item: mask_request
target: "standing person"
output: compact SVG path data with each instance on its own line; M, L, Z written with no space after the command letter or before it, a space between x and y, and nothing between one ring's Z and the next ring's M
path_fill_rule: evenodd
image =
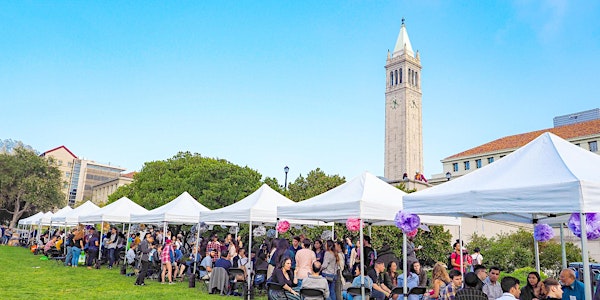
M584 284L580 281L576 279L575 274L573 270L566 268L568 269L563 269L560 273L559 278L562 285L563 295L563 299L574 300L584 300L585 298Z
M91 237L88 240L86 246L87 244L87 252L86 261L87 269L92 269L93 263L97 260L98 256L99 244L99 238L97 233L93 227L90 230Z
M451 254L451 260L452 268L456 270L461 271L461 255L462 257L462 272L465 274L470 267L472 263L472 259L471 256L466 253L466 249L462 249L462 252L461 249L461 242L460 244L459 241L455 242L453 246L455 251Z
M527 280L527 284L521 289L520 300L537 300L541 297L539 295L540 287L539 289L540 283L540 277L539 273L535 272L530 272L528 275Z
M519 299L520 293L519 280L515 278L510 276L505 276L501 281L501 285L503 293L504 292L502 296L496 299L501 300L512 300Z
M456 293L462 286L462 275L460 271L454 270L449 271L449 276L451 280L451 283L446 285L446 287L441 291L440 296L439 298L445 300L455 300Z
M472 262L473 266L480 265L484 264L483 263L483 257L480 252L480 248L479 247L475 247L473 251L475 252L472 255L471 253Z
M138 247L141 254L140 261L141 259L141 268L135 283L135 285L143 286L145 285L144 281L147 274L148 269L150 262L149 258L151 258L149 254L153 247L152 243L154 242L154 238L150 232L145 234L145 240L141 241Z
M172 264L175 254L170 239L167 239L160 255L162 267L161 282L163 285L165 282L165 273L169 281L169 284L173 284L172 277Z
M555 279L551 278L548 278L543 281L547 295L547 296L546 300L561 300L563 296L563 291L559 282ZM596 290L596 293L598 293L598 290ZM593 299L596 300L596 298Z
M115 254L117 246L118 238L118 232L116 227L111 227L110 233L107 237L107 244L106 246L108 253L109 262L108 269L112 269L112 267L115 261Z
M326 249L322 266L322 276L328 279L329 285L329 289L330 293L329 300L336 300L337 298L335 287L335 282L338 277L337 275L338 271L338 266L339 256L335 253L335 249L334 242L330 240L326 240Z
M494 300L501 297L503 295L503 291L500 282L498 282L500 271L499 267L495 266L491 266L489 270L488 277L484 282L483 288L483 292L487 295L489 300Z
M65 266L71 266L72 264L72 260L73 254L72 250L73 244L73 240L75 229L73 229L67 234L65 242L66 248L66 255L64 263Z
M277 250L277 246L279 242L279 238L274 238L271 242L267 258L268 265L267 272L267 278L271 278L272 275L276 265L276 262L274 258Z
M213 249L214 250L220 253L221 245L218 239L219 239L218 235L216 234L215 234L211 237L211 241L209 242L208 243L206 247L206 253L210 253ZM219 258L213 258L213 264L217 259Z
M85 236L83 227L79 225L79 228L75 230L73 239L72 256L71 266L73 267L77 267L79 261L79 257L81 253L81 252L84 248L84 236Z
M477 275L474 272L470 272L465 275L464 283L465 281L465 286L461 289L456 292L455 300L488 300L487 296L480 290L478 289L479 279Z
M311 265L311 273L307 277L301 284L302 288L309 288L323 291L323 296L328 299L330 293L327 280L318 273L321 271L321 265L319 261L314 261ZM306 296L303 300L322 300L323 297L316 297Z
M363 240L363 244L364 256L365 262L363 263L367 266L367 270L372 270L374 266L374 264L377 258L377 256L371 245L371 240L370 236L366 235L364 235Z
M316 239L314 242L314 249L315 255L317 260L323 264L323 262L325 251L323 248L323 244L321 240L320 239Z
M314 252L310 248L311 241L308 239L304 239L302 243L302 249L298 250L295 257L296 263L296 270L298 282L300 284L302 283L303 279L307 278L311 272L312 268L312 263L317 260ZM318 266L321 266L320 262Z
M290 245L290 249L294 255L294 258L297 252L298 251L302 249L301 242L301 240L299 236L294 236L292 240L292 245Z
M335 241L335 252L338 257L337 263L338 267L337 276L335 283L336 300L342 300L342 288L345 283L345 280L343 276L343 272L346 264L345 261L346 256L343 251L345 249L343 241Z

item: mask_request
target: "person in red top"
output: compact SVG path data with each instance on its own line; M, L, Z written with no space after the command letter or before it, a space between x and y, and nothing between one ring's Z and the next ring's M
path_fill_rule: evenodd
M458 270L456 271L461 271L461 252L462 254L462 266L463 264L462 272L465 274L472 264L472 258L466 251L466 249L462 249L462 253L461 250L461 245L458 241L454 244L454 248L455 250L451 255L451 261L453 269Z
M222 252L221 251L221 244L218 239L218 235L216 234L214 234L211 239L212 240L208 242L206 249L206 253L209 253L214 250L218 253ZM213 257L213 264L218 259L218 255L217 257Z

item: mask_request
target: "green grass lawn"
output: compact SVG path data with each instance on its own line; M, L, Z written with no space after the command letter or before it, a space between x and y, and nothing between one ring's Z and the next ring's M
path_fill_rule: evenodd
M146 279L146 286L134 286L135 277L128 277L120 274L119 268L109 270L105 268L89 270L84 267L73 268L64 266L52 260L42 261L39 255L35 256L25 248L17 247L0 246L0 299L63 299L67 298L76 299L148 299L152 298L167 299L210 299L241 300L242 297L211 295L206 292L202 283L196 281L196 288L189 288L187 280L173 285L161 284L155 280ZM256 299L266 300L266 297L256 297Z

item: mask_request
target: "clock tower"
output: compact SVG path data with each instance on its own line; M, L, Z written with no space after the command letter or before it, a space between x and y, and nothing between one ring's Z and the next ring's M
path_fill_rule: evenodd
M386 72L385 105L385 155L384 176L390 180L401 180L405 172L412 179L417 171L423 173L422 111L421 72L420 54L413 51L403 19L393 54L388 51L385 68Z

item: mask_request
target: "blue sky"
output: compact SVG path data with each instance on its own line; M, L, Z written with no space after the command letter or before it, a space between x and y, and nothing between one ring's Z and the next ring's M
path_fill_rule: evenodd
M421 52L422 74L425 175L442 172L440 159L503 136L551 127L554 116L600 107L598 73L600 66L600 3L595 1L161 1L100 2L68 1L12 1L0 3L0 137L21 140L41 152L64 144L78 156L139 171L146 161L167 159L180 151L190 151L248 166L283 182L283 166L290 166L289 180L318 167L330 174L339 174L351 178L366 170L378 175L383 175L385 62L388 49L393 49L404 16L413 48Z

